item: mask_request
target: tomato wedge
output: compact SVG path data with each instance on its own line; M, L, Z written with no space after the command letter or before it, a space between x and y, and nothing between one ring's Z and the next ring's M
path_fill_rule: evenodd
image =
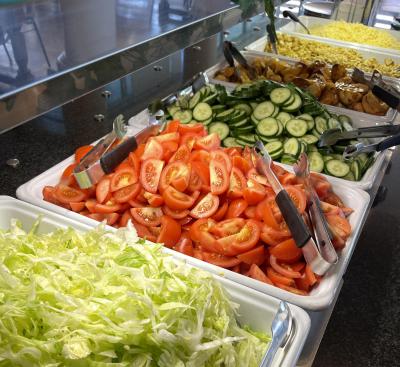
M85 202L72 202L70 203L71 209L75 212L81 212L85 207Z
M230 174L232 167L232 163L228 155L222 150L214 150L216 151L212 151L210 156L212 160L217 161L224 165L226 168L228 175Z
M181 236L181 228L180 224L170 217L166 215L161 218L161 229L159 234L157 238L157 243L164 243L164 245L170 248L177 244Z
M141 183L135 183L135 184L124 187L114 192L113 195L114 198L117 203L125 203L137 197L137 196L140 192L142 188L140 184Z
M149 192L154 194L158 192L157 191L164 163L162 160L156 159L148 159L143 162L141 167L140 176L140 181L144 189Z
M63 172L60 181L60 183L70 186L76 182L75 178L73 174L76 164L74 163L69 165L68 165Z
M302 252L300 248L297 247L293 239L288 239L269 249L271 255L275 256L278 260L290 262L294 262L299 260L302 256Z
M195 201L194 194L190 196L184 193L182 193L171 186L170 186L166 188L162 194L165 203L170 209L175 210L183 210L192 207Z
M240 261L245 263L249 265L255 264L259 266L263 264L266 258L266 252L264 246L258 246L251 250L238 255L237 256L237 257Z
M182 134L192 133L201 135L205 132L205 128L203 124L199 123L195 123L197 124L180 124L178 127L178 132Z
M214 234L219 237L225 237L233 235L238 233L245 224L246 220L242 218L233 218L231 219L226 219L214 225L210 228L210 232Z
M117 203L112 200L110 200L103 204L97 203L96 203L94 207L94 211L97 213L106 214L110 214L118 211L121 209L121 205Z
M279 224L276 220L274 215L270 204L270 200L274 200L275 203L275 199L266 199L257 204L256 211L256 218L261 219L270 227L274 228L274 229L278 230L280 229Z
M300 278L301 276L300 272L297 272L284 267L280 265L277 261L276 257L272 255L270 255L270 264L273 269L278 273L286 277L291 278Z
M217 149L220 145L220 141L219 136L215 133L213 133L206 136L196 140L194 147L196 149L203 149L207 151L211 151Z
M335 235L343 239L347 239L350 236L351 232L351 227L347 219L340 217L342 216L336 215L328 215L326 217L328 224L334 235Z
M76 149L75 154L75 162L78 163L84 158L84 156L92 150L93 146L89 145L84 145L86 146L82 146Z
M45 201L58 205L64 206L64 204L62 203L56 198L55 193L56 188L51 186L45 186L42 191L42 194Z
M169 160L169 163L182 161L183 162L187 163L189 161L190 155L190 150L188 146L186 145L181 145Z
M210 193L209 193L200 200L194 208L190 211L190 215L195 218L206 218L210 217L214 214L215 214L218 209L219 203L219 197Z
M210 175L209 168L205 163L197 161L192 161L191 165L192 167L192 173L194 170L199 177L201 181L201 189L204 191L210 191L210 186L209 188L210 182Z
M101 204L110 199L111 193L111 180L107 177L103 177L97 185L96 188L96 197L97 201Z
M202 253L203 257L203 260L214 265L219 266L225 268L230 268L240 264L241 261L237 258L235 257L231 257L218 254L211 252L204 252Z
M249 179L248 181L247 179L247 187L244 188L243 192L243 196L249 205L255 205L262 201L266 195L266 191L264 187L259 183L253 179Z
M164 154L162 145L158 141L153 138L150 138L147 142L145 146L143 154L140 159L144 161L148 159L157 159L161 160L163 158L163 154Z
M189 210L186 209L182 210L173 210L168 207L169 206L164 205L162 209L165 214L173 218L174 219L182 219L188 216L189 214Z
M132 208L131 210L131 214L136 221L140 224L147 226L157 226L161 224L161 219L163 215L162 210L159 208L143 207L145 208Z
M120 227L126 227L129 221L132 221L132 217L129 209L125 211L121 217L119 223Z
M256 264L252 264L248 272L248 276L252 278L268 284L273 285L272 281L268 278L268 277Z
M233 218L237 218L241 216L248 206L248 204L246 200L242 199L235 199L230 203L225 217L228 219Z
M186 255L194 257L194 250L193 246L192 241L188 235L184 233L183 233L177 244L174 247L173 245L173 249Z
M214 220L219 221L223 219L228 209L229 203L228 205L228 201L224 201L221 206L221 203L217 211L212 217Z
M138 180L138 176L133 168L129 166L124 166L126 167L121 168L115 172L111 179L111 184L110 188L111 192L117 191L118 190L124 187L135 184Z
M247 173L252 167L251 163L247 161L242 157L240 155L236 155L232 157L232 163L233 167L235 167L239 169L242 173L247 174Z
M167 133L161 134L153 138L154 139L158 142L160 143L171 142L178 143L180 136L181 135L177 132L169 132L171 133Z
M160 191L164 191L169 185L173 186L177 190L182 192L186 190L189 184L191 175L191 169L189 165L182 162L174 162L170 163L163 169L160 180Z
M233 198L239 198L243 196L243 190L245 189L246 185L246 180L241 170L236 167L233 167L231 171L229 182L228 197Z
M307 201L304 191L292 185L290 186L285 186L285 189L295 205L298 210L300 214L303 214L305 210Z
M164 204L164 200L162 196L158 194L148 193L150 192L145 192L144 195L148 202L151 207L159 207Z
M226 168L220 161L211 160L209 169L210 171L210 186L212 194L219 195L225 192L228 188L229 184L228 173Z
M277 272L271 267L267 267L267 274L274 284L282 284L288 286L295 287L295 283L294 279L286 277L282 275Z
M79 202L83 201L86 197L85 193L83 191L61 184L60 184L55 187L54 195L57 200L62 203L67 204L73 202Z

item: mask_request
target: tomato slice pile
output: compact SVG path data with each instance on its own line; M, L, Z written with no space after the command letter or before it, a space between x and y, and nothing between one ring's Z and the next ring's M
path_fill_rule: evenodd
M275 201L275 195L266 178L258 174L253 164L252 153L249 148L221 148L217 134L208 135L202 124L181 124L177 121L171 121L164 132L142 144L121 163L112 174L104 176L94 189L83 190L78 187L73 175L73 168L93 147L85 146L77 149L74 163L67 167L55 187L47 186L43 189L44 200L64 207L96 220L105 221L115 227L124 227L131 221L140 236L155 242L159 242L172 249L299 295L307 295L319 282L321 278L314 274L303 258L302 252L296 245ZM321 205L334 238L334 245L338 250L344 247L352 230L346 217L352 212L332 190L330 183L322 175L312 174L312 182L321 200ZM302 186L295 175L274 164L274 171L301 214L306 210L307 198Z

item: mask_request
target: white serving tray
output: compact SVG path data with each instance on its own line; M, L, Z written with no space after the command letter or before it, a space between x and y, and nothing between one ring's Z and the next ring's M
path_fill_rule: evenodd
M357 121L357 127L365 127L367 126L384 124L393 122L397 115L397 110L390 107L385 116L378 116L353 110L343 107L334 106L323 104L330 112L339 115L343 114L349 116L353 121ZM214 78L215 73L222 68L227 66L227 62L223 61L206 70L207 77L209 78L210 83L224 85L228 90L233 90L239 83L225 82ZM289 64L295 64L298 60L283 56L259 51L244 51L242 53L246 58L250 62L256 58L269 57L278 59L286 62ZM396 78L383 77L383 80L394 87L400 90L400 83ZM367 78L370 74L366 73Z
M285 33L306 38L317 41L325 41L334 42L336 45L344 47L352 46L355 48L362 47L367 49L371 51L378 52L391 53L398 56L400 55L400 50L393 49L376 46L369 45L334 39L329 38L315 35L312 34L312 28L318 26L323 26L332 23L337 20L331 19L319 18L315 17L302 15L298 17L305 25L306 27L310 29L311 35L307 34L304 28L299 24L291 21L282 27L279 28L279 31ZM382 32L390 35L399 41L400 41L400 32L392 30L378 29Z
M243 325L248 325L253 329L271 334L270 328L279 304L279 300L215 275L215 278L221 283L234 301L239 304L239 313L238 320ZM25 230L29 229L40 214L42 218L39 228L40 233L47 233L59 228L71 227L80 231L87 231L93 227L74 220L18 200L7 196L0 196L0 229L8 229L10 222L14 218L20 220ZM289 305L293 318L294 326L288 342L284 347L279 350L274 361L274 366L287 367L291 367L295 366L302 349L310 328L310 319L306 312L296 306Z
M350 222L353 232L339 258L339 261L323 279L318 287L312 291L309 296L302 296L293 294L289 292L222 268L179 253L172 250L166 249L167 252L172 254L176 257L184 259L189 263L227 278L262 292L284 300L309 310L318 310L327 308L333 299L341 278L346 268L359 236L370 198L367 193L343 183L338 179L332 180L331 177L327 177L332 184L336 193L340 195L346 205L354 209L354 213L350 217ZM42 191L43 187L47 185L53 186L57 184L64 169L75 159L71 156L43 173L24 184L17 189L17 197L22 200L54 212L58 213L63 216L91 226L95 226L99 223L92 219L43 200Z

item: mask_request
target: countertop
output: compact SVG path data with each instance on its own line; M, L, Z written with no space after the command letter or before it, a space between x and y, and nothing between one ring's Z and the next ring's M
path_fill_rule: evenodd
M384 177L382 185L387 188L387 196L372 208L344 279L344 284L315 360L314 366L396 366L400 364L400 279L399 275L400 259L398 255L400 232L400 199L398 189L400 185L400 154L395 150L390 169ZM17 187L71 155L76 147L90 143L110 131L111 123L109 118L102 122L93 121L92 112L83 111L72 103L68 108L55 110L48 114L16 128L0 136L0 194L14 196ZM6 165L6 161L11 158L19 158L20 164L16 169ZM99 102L87 100L86 106L94 105Z

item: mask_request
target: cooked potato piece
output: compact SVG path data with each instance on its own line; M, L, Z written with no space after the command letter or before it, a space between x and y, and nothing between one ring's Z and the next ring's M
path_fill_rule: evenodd
M335 82L344 77L347 76L347 72L346 68L342 65L338 64L336 64L332 66L331 73L331 78L333 82Z

